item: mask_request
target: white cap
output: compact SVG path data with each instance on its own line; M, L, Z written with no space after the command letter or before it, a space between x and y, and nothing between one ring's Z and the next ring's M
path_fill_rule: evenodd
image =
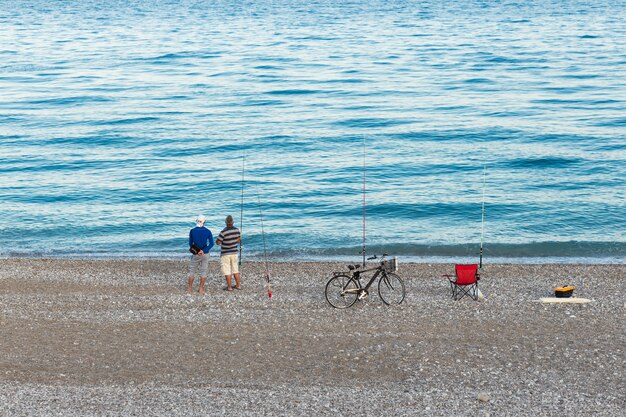
M205 216L201 214L199 214L196 218L195 222L198 227L202 227L204 225L205 221Z

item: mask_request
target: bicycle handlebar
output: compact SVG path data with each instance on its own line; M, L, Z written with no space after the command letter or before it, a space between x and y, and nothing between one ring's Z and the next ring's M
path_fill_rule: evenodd
M366 259L371 260L378 259L378 256L377 255L373 255L373 256ZM381 257L381 259L383 259L389 255L387 253L383 253Z

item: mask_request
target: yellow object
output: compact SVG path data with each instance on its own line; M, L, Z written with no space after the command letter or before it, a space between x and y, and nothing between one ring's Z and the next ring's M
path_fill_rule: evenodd
M554 296L560 298L567 298L572 297L574 289L574 286L570 285L566 286L563 286L555 288L554 292Z

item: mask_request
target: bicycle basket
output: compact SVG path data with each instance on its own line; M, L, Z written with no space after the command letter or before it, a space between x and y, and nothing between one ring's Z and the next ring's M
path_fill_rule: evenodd
M398 270L398 262L397 257L394 257L386 261L385 266L386 273L387 272L397 272Z

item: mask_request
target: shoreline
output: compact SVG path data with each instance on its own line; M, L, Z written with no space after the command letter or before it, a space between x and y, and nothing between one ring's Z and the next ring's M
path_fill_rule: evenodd
M67 260L76 261L153 261L176 262L186 262L189 258L189 254L156 254L152 255L138 254L115 254L93 254L43 255L39 256L23 255L0 255L0 260L38 260L61 261ZM488 257L483 260L483 265L617 265L626 265L626 259L620 256L566 257L537 257ZM319 255L310 255L308 256L300 256L286 257L268 256L268 262L277 264L292 263L362 263L362 258L357 255L337 255L333 256ZM478 263L478 256L445 256L396 256L401 264L433 264ZM258 263L264 262L263 255L249 255L244 258L244 262ZM209 258L213 261L219 258L219 254L211 254ZM368 264L376 261L368 261Z
M369 298L346 310L333 310L324 300L323 287L332 272L346 267L342 262L271 262L273 299L266 297L261 262L244 264L242 280L244 290L231 293L221 290L224 285L214 258L211 263L205 296L185 294L187 261L11 259L0 261L0 287L2 339L0 343L0 399L6 415L222 415L245 416L278 415L392 415L613 416L622 413L626 400L623 390L625 332L623 321L626 265L486 265L480 287L486 298L479 302L450 300L447 281L439 275L453 272L453 264L399 264L408 295L400 306L385 306L373 290ZM594 300L582 305L545 305L533 301L550 293L552 287L567 283L576 285L575 295Z

